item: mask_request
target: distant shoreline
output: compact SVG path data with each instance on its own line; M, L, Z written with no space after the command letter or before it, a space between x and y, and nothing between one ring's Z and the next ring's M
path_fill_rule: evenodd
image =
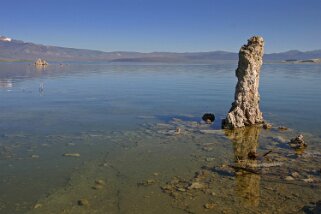
M32 60L17 59L0 59L0 62L32 62Z
M282 63L293 64L321 64L321 58L317 58L319 59L315 59L299 60L295 59L283 60Z
M200 61L193 61L195 60L187 61L169 61L163 60L165 61L158 60L154 61L150 60L141 60L143 59L137 60L137 61L133 59L127 61L125 60L92 60L65 60L67 61L61 60L49 60L50 65L51 64L100 64L104 64L105 63L117 65L118 64L150 64L180 64L185 65L183 64L204 65L222 63L236 63L239 61L234 59L226 60L222 60ZM284 60L266 60L265 59L264 64L321 64L321 58L319 59L314 59L298 60L294 59ZM0 57L0 63L32 63L33 65L34 61L33 60L23 59L1 59Z

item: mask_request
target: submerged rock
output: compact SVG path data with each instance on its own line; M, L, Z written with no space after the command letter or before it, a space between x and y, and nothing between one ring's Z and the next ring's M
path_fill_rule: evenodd
M39 158L39 155L31 155L31 158L35 159Z
M284 126L280 126L279 125L278 130L283 131L287 131L288 129L288 128Z
M95 184L92 188L96 190L104 189L106 184L104 180L100 179L96 180L95 180L94 184L95 182Z
M305 179L303 179L301 180L307 183L312 183L316 181L311 177L309 177Z
M152 179L150 179L137 183L139 187L140 186L147 186L152 185L156 183L156 180Z
M204 208L209 209L215 209L213 208L217 207L217 205L213 203L206 203L204 206Z
M175 132L176 134L180 134L181 133L181 129L179 127L177 128L176 128Z
M239 58L238 67L236 71L236 75L238 79L237 85L236 85L234 101L230 110L225 120L223 120L223 128L233 129L251 125L263 123L263 117L262 113L259 108L260 95L258 91L260 70L263 62L264 42L263 38L259 36L253 36L248 40L248 44L241 47L239 54Z
M97 179L99 180L95 180L95 184L104 186L105 185L106 185L105 181L101 179Z
M299 176L301 175L297 172L293 172L292 174L291 172L291 176L295 178L301 177Z
M206 185L202 183L198 182L195 182L191 183L191 185L187 188L190 189L202 189L206 188Z
M291 181L296 180L291 176L286 176L285 179L287 181Z
M80 154L78 153L64 153L63 156L68 157L80 157Z
M86 199L81 199L77 201L77 204L80 206L89 206L90 205L88 200Z
M39 203L38 203L36 204L35 204L33 208L36 209L41 208L43 205Z
M314 214L321 213L321 200L319 200L316 204L315 208L312 210L312 213Z

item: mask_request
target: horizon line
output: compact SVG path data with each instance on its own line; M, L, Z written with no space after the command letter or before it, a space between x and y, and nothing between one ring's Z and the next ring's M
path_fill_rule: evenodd
M0 36L1 37L5 37L11 39L10 41L2 41L5 42L10 42L17 41L25 43L30 43L36 45L40 45L48 47L55 47L72 49L85 50L92 51L96 51L108 53L118 52L137 53L147 54L154 53L175 53L179 54L194 53L202 53L219 52L234 53L238 55L239 51L235 52L233 51L221 50L213 50L193 51L160 51L156 50L152 51L140 51L130 50L132 51L124 50L109 50L111 51L104 50L85 48L76 47L53 45L49 45L26 41L12 38L13 37L9 37L1 35ZM294 51L302 52L303 53L317 51L321 51L321 47L317 49L307 50L291 49L284 51L273 52L263 53L266 54L277 54L289 52Z

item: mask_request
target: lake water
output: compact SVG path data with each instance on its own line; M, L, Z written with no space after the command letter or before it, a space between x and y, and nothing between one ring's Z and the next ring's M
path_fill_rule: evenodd
M260 85L261 107L265 120L273 124L273 129L267 130L257 127L233 131L220 130L221 120L225 118L233 100L236 79L235 74L236 62L218 62L212 65L143 64L54 64L40 69L26 63L0 63L0 213L215 213L304 213L314 209L315 203L321 199L320 176L321 146L321 64L264 64L261 73ZM305 150L294 150L286 143L300 133L303 134L308 146ZM207 112L215 113L216 118L214 124L204 124L200 118ZM241 160L256 166L254 172L235 167ZM248 153L255 150L259 155L258 160L249 160ZM278 126L285 126L289 130L281 131Z

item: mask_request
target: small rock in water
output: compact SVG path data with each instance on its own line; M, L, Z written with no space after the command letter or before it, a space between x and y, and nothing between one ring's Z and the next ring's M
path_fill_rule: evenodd
M95 184L104 186L105 185L106 185L105 181L101 179L97 179L99 180L95 180Z
M286 176L285 179L287 181L293 181L295 179L291 176Z
M186 190L187 189L181 187L176 189L181 192L185 192Z
M303 148L307 147L307 145L304 141L304 138L302 134L301 134L295 138L291 139L291 142L290 140L289 144L291 147L296 149Z
M314 179L310 177L309 177L305 179L301 179L305 182L308 183L313 183L314 181Z
M264 122L263 127L265 129L271 129L272 128L272 124Z
M94 188L92 189L99 190L104 188L106 184L104 180L100 179L96 180L95 181L95 186L91 187Z
M86 199L81 199L77 201L77 204L80 206L89 206L90 205L88 200Z
M202 116L202 120L209 124L213 123L215 119L215 115L211 113L206 113Z
M92 189L99 190L104 188L104 186L102 185L96 184L96 185L92 187Z
M207 162L210 162L215 160L216 159L212 157L209 157L205 158L206 163Z
M188 188L189 189L204 189L205 187L205 185L201 183L197 182L193 182Z
M206 146L202 147L203 152L204 151L207 151L208 152L213 150L213 148Z
M39 155L32 155L31 158L35 159L39 158Z
M145 181L143 181L138 183L139 186L147 186L155 184L157 182L153 179L149 179Z
M212 203L207 203L203 206L207 209L212 209L216 207L216 204Z
M35 204L33 208L36 209L43 207L42 206L42 204L38 203L36 204Z
M295 178L297 178L301 175L297 172L293 172L292 174L291 172L291 176Z
M80 157L80 154L78 153L64 153L63 156L68 157Z
M181 129L179 127L177 128L176 128L175 132L176 134L180 134L181 133Z
M288 128L284 126L280 126L277 128L281 131L285 131L289 129Z

